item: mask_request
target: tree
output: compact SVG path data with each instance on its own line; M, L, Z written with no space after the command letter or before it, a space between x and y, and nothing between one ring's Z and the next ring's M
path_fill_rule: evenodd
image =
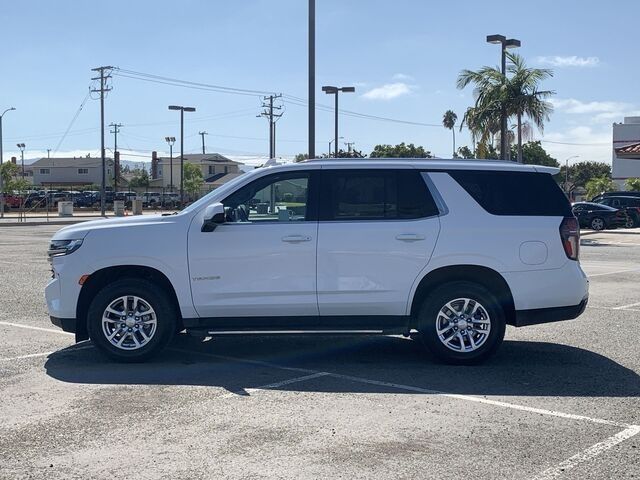
M330 158L364 158L364 156L361 151L360 151L353 149L349 151L347 151L340 149L336 155L335 153L333 157Z
M640 191L640 178L629 178L625 180L625 185L627 189L627 190L636 191Z
M451 110L447 110L444 115L442 121L443 125L446 129L450 129L452 131L453 141L453 158L456 158L455 135L455 125L457 121L457 115Z
M422 146L414 146L414 144L406 144L403 142L394 146L386 144L382 145L376 145L370 155L371 158L434 158L430 151L425 150Z
M475 158L475 154L468 146L464 146L459 148L457 152L457 156L460 158L467 159L473 159Z
M606 192L616 190L616 184L610 178L606 177L597 177L590 180L586 183L587 198L592 198L599 194Z
M134 169L134 175L131 179L129 183L129 187L141 187L148 188L150 183L148 174L145 169Z
M587 183L594 178L606 178L611 179L611 165L603 162L579 162L569 167L568 184L564 187L568 194L572 192L577 188L586 188ZM565 182L566 174L566 166L563 165L557 178L558 182L563 183Z
M557 160L549 155L542 146L540 141L535 141L533 142L528 142L521 147L522 151L521 153L522 163L526 164L541 165L555 167L559 167L559 164ZM517 147L512 147L512 155L516 153Z
M539 84L544 80L552 76L553 72L548 69L536 69L527 67L522 57L516 54L506 53L509 63L506 76L498 68L486 66L477 71L467 70L461 70L457 82L457 86L460 90L473 83L474 87L475 105L467 110L461 124L461 128L465 123L471 131L474 141L478 140L483 145L487 144L488 139L500 131L501 116L504 111L508 118L515 116L517 121L518 153L518 160L522 161L522 142L523 118L528 118L542 131L544 126L544 122L549 120L549 116L553 109L552 105L546 101L556 92L539 90Z
M197 196L199 194L204 182L203 176L201 168L197 165L192 163L185 162L183 168L184 182L184 190L188 193L193 196Z
M308 154L304 153L299 153L294 157L294 161L296 162L300 162L308 159L309 158Z
M2 175L3 185L3 193L7 194L12 192L23 191L29 187L29 183L20 176L20 168L12 162L4 162L0 168L0 175Z

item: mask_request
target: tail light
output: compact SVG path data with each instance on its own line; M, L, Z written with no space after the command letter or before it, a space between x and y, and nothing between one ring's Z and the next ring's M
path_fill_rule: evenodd
M567 257L572 260L578 260L579 255L580 237L580 233L578 221L575 217L565 217L560 225L559 231L562 243Z

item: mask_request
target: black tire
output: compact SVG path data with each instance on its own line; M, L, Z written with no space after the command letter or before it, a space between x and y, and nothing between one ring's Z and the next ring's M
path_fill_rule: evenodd
M460 365L469 365L478 364L484 361L496 352L503 340L506 326L504 309L493 294L483 286L476 283L465 281L452 281L437 288L430 293L423 303L418 313L417 322L418 337L423 344L437 359L446 363ZM484 341L477 349L466 352L456 351L446 346L440 338L436 328L440 311L447 303L462 298L467 298L480 303L488 315L490 323L490 330Z
M590 225L591 229L597 231L604 230L606 227L606 222L600 217L595 217L591 220ZM597 219L598 220L603 223L596 223Z
M167 298L167 293L149 280L134 278L125 278L109 284L99 291L92 301L88 310L87 325L89 336L95 346L108 357L119 362L140 362L148 360L164 349L176 333L178 324L176 308ZM102 328L102 316L108 306L117 299L124 296L137 296L153 308L156 314L156 330L147 343L134 350L124 350L111 343Z

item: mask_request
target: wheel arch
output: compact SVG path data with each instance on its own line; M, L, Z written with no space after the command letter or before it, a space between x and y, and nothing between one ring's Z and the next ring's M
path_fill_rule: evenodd
M437 268L424 276L416 289L411 302L410 319L410 328L416 328L414 321L417 317L418 310L431 291L441 284L453 281L470 281L483 286L496 296L504 310L506 323L511 325L515 324L515 306L511 291L505 278L498 272L486 266L464 264Z
M139 278L151 281L165 291L170 301L174 304L178 319L179 324L178 328L182 330L182 319L180 313L180 307L175 289L166 275L153 267L137 265L122 265L107 267L97 270L90 275L83 284L78 299L76 310L76 341L88 340L87 315L90 303L97 293L104 287L115 280L126 278Z

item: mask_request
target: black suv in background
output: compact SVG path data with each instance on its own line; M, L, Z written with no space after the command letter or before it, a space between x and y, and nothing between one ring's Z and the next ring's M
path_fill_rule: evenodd
M631 228L640 226L640 196L605 196L596 202L608 206L618 209L625 210L629 218L626 227Z
M626 226L628 220L628 216L624 210L620 210L603 204L590 202L577 202L572 205L572 212L577 219L581 228L589 228L595 230L599 230L615 228Z

